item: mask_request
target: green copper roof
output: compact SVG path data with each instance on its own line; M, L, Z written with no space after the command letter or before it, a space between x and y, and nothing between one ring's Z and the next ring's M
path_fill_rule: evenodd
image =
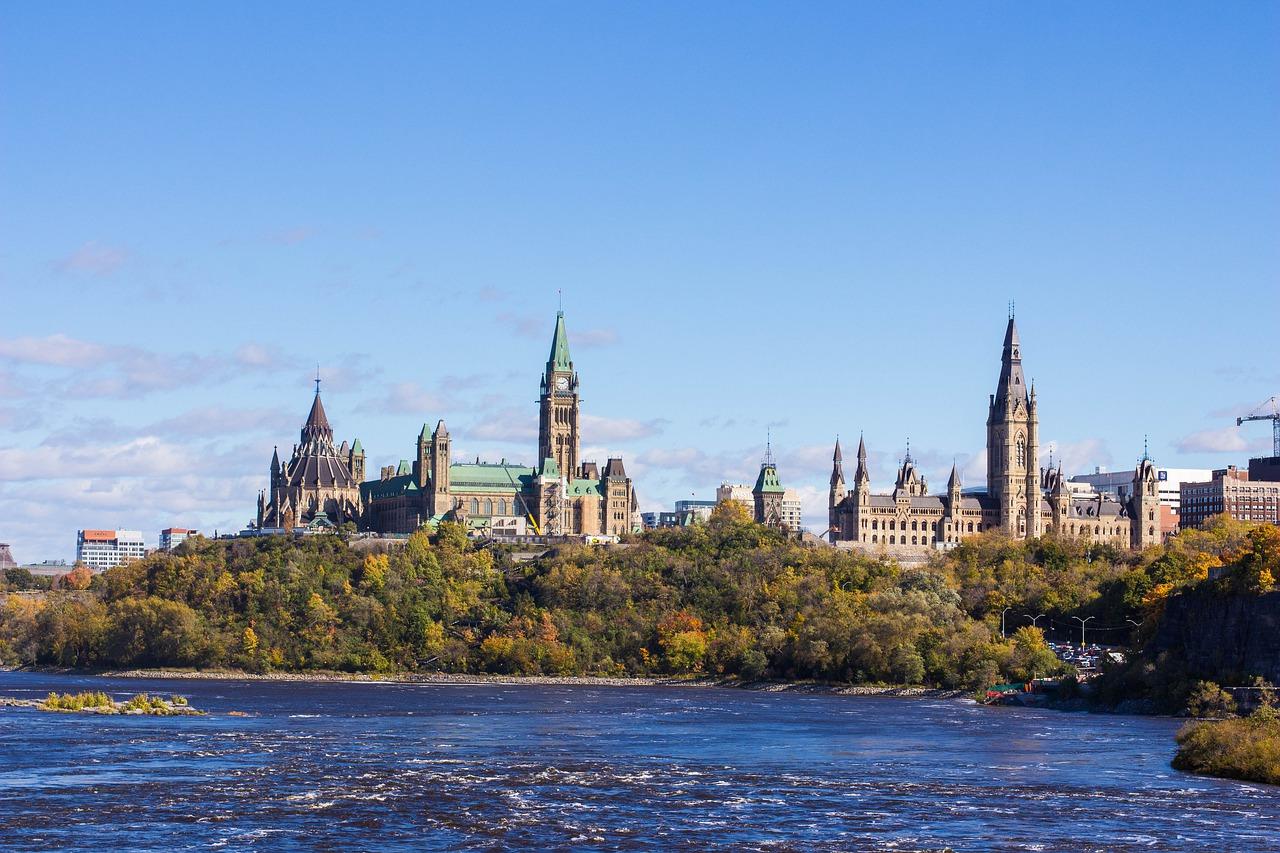
M771 493L780 493L785 491L780 482L777 472L776 466L769 464L765 464L761 466L761 470L752 492Z
M352 453L356 455L360 455L364 452L360 441L357 437L353 444L351 449Z
M572 365L569 353L567 334L565 327L563 311L558 311L557 316L555 330L549 358L549 362L554 370L568 371L572 369Z
M567 497L573 497L593 494L603 496L603 482L599 480L593 480L580 479L571 481L567 485Z
M403 494L417 492L418 487L412 474L393 477L386 480L372 480L362 483L360 488L365 501L395 497Z
M534 472L528 467L517 465L494 463L467 463L450 465L450 491L460 493L514 493L526 487L532 479Z
M547 457L542 463L539 475L550 478L560 478L560 472L556 460L552 457Z
M402 476L412 474L412 467L409 461L401 459L397 469L396 476Z

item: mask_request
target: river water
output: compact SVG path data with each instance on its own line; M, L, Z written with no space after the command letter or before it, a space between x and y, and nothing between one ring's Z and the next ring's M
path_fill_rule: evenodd
M183 693L208 718L103 717L0 708L0 848L28 850L244 850L616 849L833 850L1209 850L1280 851L1280 789L1183 775L1169 768L1177 720L981 707L966 701L776 694L726 689L509 685L433 685L113 679L0 672L0 695L37 698L52 690L104 689L120 699L136 692Z

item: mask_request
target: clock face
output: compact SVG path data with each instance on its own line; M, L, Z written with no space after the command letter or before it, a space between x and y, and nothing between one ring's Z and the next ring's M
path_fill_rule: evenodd
M561 376L556 381L555 386L557 390L564 391L568 389L569 385L569 380L565 377Z

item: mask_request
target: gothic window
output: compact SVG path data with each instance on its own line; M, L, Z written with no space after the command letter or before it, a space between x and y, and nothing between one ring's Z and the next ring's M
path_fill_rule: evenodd
M1027 463L1026 456L1026 446L1023 438L1020 434L1017 439L1016 452L1017 466L1025 468Z
M918 540L917 536L913 535L911 538L911 544L915 545L918 544Z
M479 500L474 498L473 498L471 502L471 513L474 515L479 515L480 507Z
M974 532L974 525L972 521L971 521L969 522L968 523L967 532L972 533Z
M487 516L492 516L493 512L493 501L490 499L485 499L484 504L484 514Z
M877 544L877 535L873 534L871 537L871 540L872 544Z
M913 520L911 523L911 528L913 531L918 529L917 524L917 522Z
M871 524L871 529L876 530L878 529L878 520L876 519L872 519Z
M889 538L889 544L896 544L896 538L894 535L890 535Z

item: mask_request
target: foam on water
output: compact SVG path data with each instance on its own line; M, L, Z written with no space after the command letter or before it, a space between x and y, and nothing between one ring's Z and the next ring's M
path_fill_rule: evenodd
M121 692L182 692L211 716L179 719L82 717L13 709L0 713L0 847L166 850L176 847L311 849L317 846L383 849L673 849L1109 850L1280 849L1280 791L1183 775L1168 768L1177 721L983 709L969 704L872 697L764 695L738 691L658 688L576 689L564 686L319 684L132 681L104 684ZM65 676L0 673L0 694L76 689ZM252 710L256 717L228 717L228 710Z

